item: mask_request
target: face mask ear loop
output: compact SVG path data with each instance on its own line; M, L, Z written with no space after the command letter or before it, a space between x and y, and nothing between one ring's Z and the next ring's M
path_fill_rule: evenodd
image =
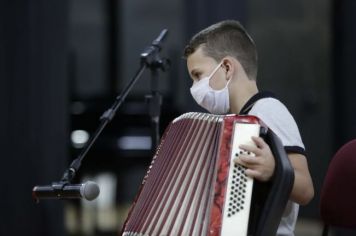
M209 81L220 67L221 67L222 63L221 61L218 65L212 72L208 77L209 79Z
M222 63L221 61L218 65L207 78L208 78L208 81L210 81L213 76L220 67L221 67ZM210 83L209 86L211 89Z
M227 83L225 87L228 87L229 83L231 82L232 78L231 78L227 80ZM228 69L226 69L226 74L228 71ZM223 62L223 60L221 63L222 66Z
M227 88L230 82L231 82L232 78L228 79L226 86Z

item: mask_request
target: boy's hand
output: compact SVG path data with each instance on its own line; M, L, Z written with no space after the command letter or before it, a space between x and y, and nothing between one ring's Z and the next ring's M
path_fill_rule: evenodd
M252 139L256 145L256 147L248 145L241 145L239 148L244 151L254 153L255 157L247 154L241 154L233 160L237 163L247 168L245 172L247 176L254 178L261 181L266 181L270 180L273 175L275 167L275 162L274 157L268 145L262 138L258 137L252 137Z

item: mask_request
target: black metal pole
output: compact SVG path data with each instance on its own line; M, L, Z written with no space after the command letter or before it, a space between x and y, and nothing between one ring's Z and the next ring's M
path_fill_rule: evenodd
M133 78L125 88L121 94L116 99L113 105L107 110L103 114L100 118L101 122L99 126L89 140L86 146L82 150L79 156L72 162L70 166L65 172L62 178L60 183L64 184L72 181L76 173L80 167L82 161L103 130L106 126L114 117L118 108L119 108L124 101L127 96L146 68L146 64L142 64Z

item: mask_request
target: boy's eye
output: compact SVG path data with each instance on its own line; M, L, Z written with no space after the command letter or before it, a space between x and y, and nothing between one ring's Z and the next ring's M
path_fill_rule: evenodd
M201 76L201 73L199 72L197 72L193 74L193 79L195 80L199 80Z

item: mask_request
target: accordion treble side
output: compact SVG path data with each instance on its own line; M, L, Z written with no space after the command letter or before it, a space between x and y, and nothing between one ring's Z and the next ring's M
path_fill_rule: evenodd
M267 227L272 232L276 231L280 218L276 220L269 219L269 215L259 210L257 216L251 216L254 204L253 199L254 181L245 175L243 167L231 161L243 151L238 148L240 144L254 145L251 136L259 136L261 126L258 117L230 115L222 116L203 113L186 113L177 118L167 127L142 183L123 228L122 235L129 236L148 235L152 236L171 235L225 236L236 235L257 235L262 227L265 236ZM288 199L291 187L278 189L285 199L277 204L286 203ZM270 198L275 198L268 192L262 208L272 207ZM282 159L288 159L278 145L278 155L282 154ZM276 219L282 215L283 209L279 209ZM277 160L276 172L278 172L280 165ZM272 135L267 136L277 138ZM272 147L273 151L277 151Z

